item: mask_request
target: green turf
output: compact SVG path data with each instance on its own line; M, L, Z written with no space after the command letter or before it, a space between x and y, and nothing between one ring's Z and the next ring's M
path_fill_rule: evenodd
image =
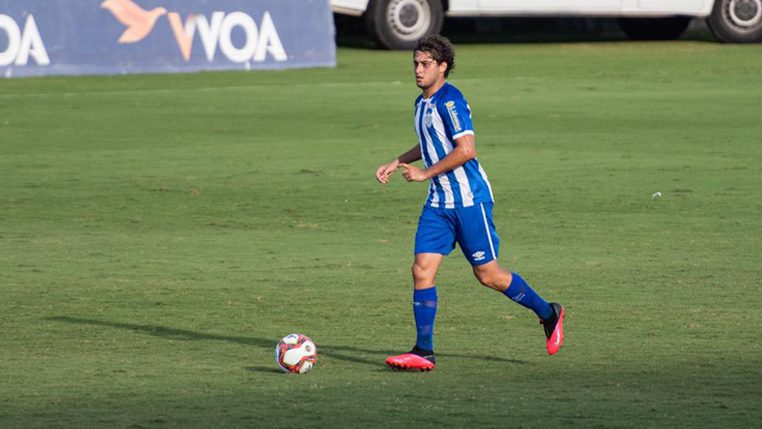
M413 345L409 268L412 238L427 185L406 183L398 176L385 188L372 178L377 166L413 145L412 103L417 94L408 53L339 49L338 68L274 72L1 80L0 89L0 428L98 427L129 428L210 427L752 427L762 418L762 349L759 339L761 293L762 129L760 118L762 47L695 42L461 45L452 81L466 93L473 110L479 158L493 181L503 263L523 275L544 296L567 305L567 341L558 356L546 357L541 329L531 313L477 284L459 252L446 259L438 280L440 300L436 342L440 362L434 373L396 373L383 367L383 358ZM311 335L321 351L316 369L303 377L276 373L272 357L276 340L292 331Z

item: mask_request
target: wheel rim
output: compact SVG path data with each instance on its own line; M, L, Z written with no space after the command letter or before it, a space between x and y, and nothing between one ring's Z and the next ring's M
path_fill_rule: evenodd
M726 4L724 11L728 21L738 30L743 31L751 31L757 28L762 22L762 0L729 0Z
M387 12L387 17L390 27L397 37L404 40L416 40L424 36L430 27L431 19L431 10L427 0L393 0L389 5Z

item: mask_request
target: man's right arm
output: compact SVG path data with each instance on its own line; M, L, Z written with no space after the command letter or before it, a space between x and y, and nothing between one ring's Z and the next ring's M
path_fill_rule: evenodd
M408 164L419 160L422 158L420 146L417 143L415 146L391 162L380 166L377 170L376 175L377 180L381 183L384 184L388 183L389 178L399 167L400 163Z

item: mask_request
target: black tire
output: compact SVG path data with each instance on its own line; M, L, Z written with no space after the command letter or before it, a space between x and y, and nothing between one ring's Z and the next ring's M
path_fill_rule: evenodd
M636 40L668 40L677 39L686 30L692 18L683 16L673 16L675 17L655 18L620 18L620 26L624 33L630 38Z
M415 47L419 39L428 35L437 34L441 31L444 20L444 12L441 0L371 0L365 14L366 25L369 33L380 47L388 49L411 49Z
M720 41L728 43L754 43L762 41L762 0L716 0L711 14L707 19L707 24L714 36Z

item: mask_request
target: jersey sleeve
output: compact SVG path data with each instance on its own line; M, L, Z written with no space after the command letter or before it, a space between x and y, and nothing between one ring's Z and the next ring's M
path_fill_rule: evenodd
M447 98L441 105L440 115L447 131L453 141L465 135L474 134L470 108L464 97L458 93L457 96Z

